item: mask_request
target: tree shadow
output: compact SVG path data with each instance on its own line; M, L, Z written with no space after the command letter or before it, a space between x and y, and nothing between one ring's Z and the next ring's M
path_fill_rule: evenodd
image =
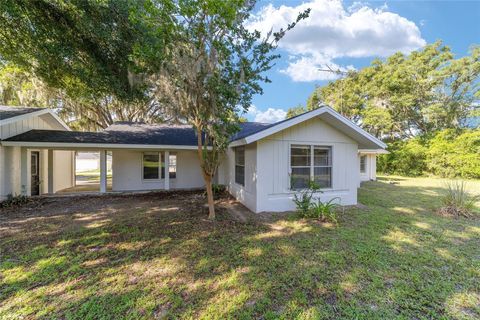
M206 220L206 210L195 197L165 199L146 196L133 199L112 197L111 201L92 203L91 199L76 200L75 209L63 214L63 206L49 205L42 209L45 213L28 220L21 214L0 226L15 229L1 242L2 260L0 266L3 276L0 288L0 314L39 315L48 312L64 318L203 318L395 318L452 317L450 300L459 294L478 292L478 268L479 220L454 220L436 216L430 211L437 203L440 190L368 183L360 191L360 201L368 206L369 210L349 209L340 218L339 228L304 220L281 219L276 221L242 223L231 220L226 211L219 210L219 220L213 223ZM478 309L468 307L461 312L478 316ZM402 212L397 208L408 208L411 212ZM34 304L30 311L26 310L26 304Z

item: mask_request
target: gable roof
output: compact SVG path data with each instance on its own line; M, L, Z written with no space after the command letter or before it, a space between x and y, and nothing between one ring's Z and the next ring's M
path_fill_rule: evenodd
M364 148L377 149L375 148L385 149L387 145L352 122L348 119L337 112L329 106L322 106L322 107L270 125L258 126L256 130L252 130L248 135L236 135L232 140L232 146L237 146L252 143L281 131L305 121L318 117L334 127L338 129L359 143Z
M42 110L43 110L43 108L39 108L19 107L12 107L0 105L0 121L23 115L30 113L35 112Z
M151 148L175 148L192 149L197 147L197 134L191 125L174 125L160 124L156 125L134 122L117 122L101 132L58 131L54 130L32 130L6 139L2 143L6 145L22 145L27 142L31 145L42 146L49 145L67 147L90 147L97 148L101 146L119 148L124 147ZM386 145L329 107L325 106L273 124L250 122L239 123L240 131L231 138L231 146L237 146L252 143L307 120L317 117L341 131L359 143L359 147L366 149L385 149Z
M21 107L6 106L0 105L0 126L6 124L15 122L32 117L39 116L46 114L48 114L54 118L59 124L67 130L71 130L53 111L52 109L46 108Z

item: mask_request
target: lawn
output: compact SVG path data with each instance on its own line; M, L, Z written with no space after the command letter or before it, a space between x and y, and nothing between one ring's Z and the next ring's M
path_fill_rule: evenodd
M37 318L83 319L226 319L317 319L321 318L368 319L410 319L435 318L478 319L480 315L480 217L454 219L437 215L435 211L440 205L441 180L424 178L416 179L394 177L364 184L359 192L359 200L367 209L349 209L340 215L339 226L295 219L292 215L282 215L275 219L253 219L247 223L234 221L225 209L229 204L220 204L218 222L207 222L202 195L189 193L176 196L163 194L124 196L46 199L0 214L0 319ZM470 189L480 192L480 181L470 183Z

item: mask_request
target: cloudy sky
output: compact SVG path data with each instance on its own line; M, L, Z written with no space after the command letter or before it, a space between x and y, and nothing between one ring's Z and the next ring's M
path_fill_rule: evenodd
M284 119L287 108L305 104L307 98L316 86L323 86L334 78L334 74L318 71L327 66L339 70L358 69L368 65L374 58L384 58L398 51L407 53L440 39L450 46L458 58L467 54L471 44L480 44L480 0L464 1L447 1L443 0L431 1L372 1L366 2L331 0L310 0L300 1L288 0L286 1L259 1L256 12L249 26L265 33L272 29L277 30L295 20L299 12L311 7L310 17L301 22L282 39L278 51L282 56L268 74L273 83L263 85L264 94L256 96L247 117L250 121L273 122Z

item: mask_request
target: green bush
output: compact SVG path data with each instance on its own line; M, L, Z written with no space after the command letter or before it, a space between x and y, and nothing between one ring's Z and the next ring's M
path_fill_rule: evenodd
M379 156L377 163L378 171L390 174L398 174L408 176L416 176L428 174L445 177L480 178L480 129L471 129L459 131L449 129L441 131L430 137L418 137L403 141L397 141L389 144L388 148L389 154Z
M443 207L439 211L440 213L453 216L458 217L462 216L467 217L471 216L475 207L475 203L480 199L480 197L471 195L467 191L467 186L465 181L453 181L446 183L446 191L442 198Z
M398 174L408 176L418 176L424 174L427 167L426 159L427 149L424 141L420 138L414 138L406 141L399 141L389 144L388 148L389 154L381 155L378 158L377 166L379 171L390 174Z
M480 129L475 130L467 130L461 133L458 133L452 130L444 130L435 135L429 142L429 148L427 154L427 168L428 172L438 176L447 177L480 178Z

